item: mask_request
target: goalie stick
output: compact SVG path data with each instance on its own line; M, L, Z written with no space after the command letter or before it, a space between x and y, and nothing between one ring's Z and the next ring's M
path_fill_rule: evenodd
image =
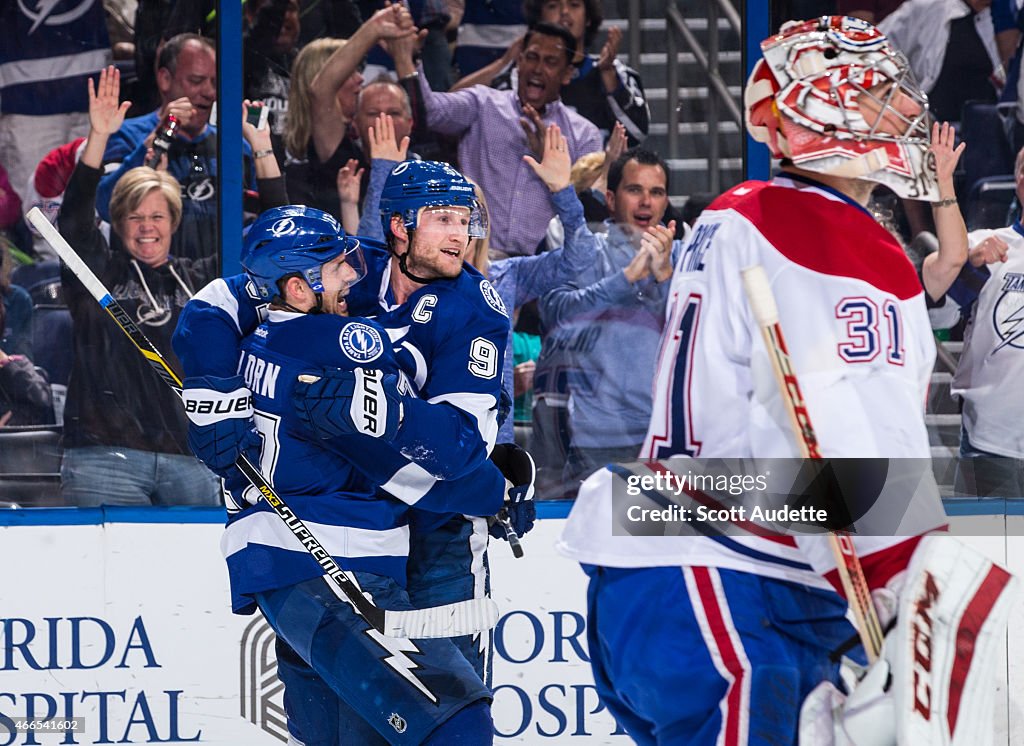
M808 459L821 460L822 456L804 399L784 340L776 303L764 268L758 264L741 270L745 293L756 321L761 331L775 375L802 457ZM881 650L884 635L870 596L870 590L851 538L847 532L829 532L829 541L836 560L837 570L850 607L854 614L857 629L870 662L877 660Z
M417 639L453 637L474 634L494 627L498 616L496 604L489 598L472 599L428 608L407 610L389 610L378 607L365 595L351 573L340 568L328 552L266 480L258 469L243 455L234 463L280 518L303 547L309 551L325 573L324 580L337 597L351 606L353 610L377 631L385 636ZM158 350L132 320L92 271L38 208L34 208L27 215L28 220L120 328L163 381L180 397L183 383Z

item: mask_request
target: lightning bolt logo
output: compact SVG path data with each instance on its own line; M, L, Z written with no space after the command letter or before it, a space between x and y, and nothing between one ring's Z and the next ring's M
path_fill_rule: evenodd
M366 629L366 634L376 643L390 654L382 659L382 661L426 697L432 704L437 705L439 701L437 696L416 676L415 672L420 668L419 664L408 657L407 653L423 654L413 641L408 639L387 637L371 627Z
M55 14L55 9L64 0L39 0L35 3L36 11L31 10L26 4L25 0L18 0L19 9L28 18L34 21L28 33L30 35L42 24L49 26L65 25L74 21L86 14L94 4L94 0L83 0L75 7L63 13Z
M1003 341L989 354L994 354L1007 345L1017 347L1015 343L1024 336L1024 328L1020 328L1024 322L1024 305L1021 305L1001 320L994 318L997 334ZM1000 306L1008 295L1004 293L993 313L994 317Z
M32 34L41 23L52 14L55 7L61 0L39 0L37 7L38 14L33 25L28 34Z
M492 660L490 651L491 641L491 636L489 632L480 632L472 637L478 656L483 662L483 680L487 683L490 673L490 669Z

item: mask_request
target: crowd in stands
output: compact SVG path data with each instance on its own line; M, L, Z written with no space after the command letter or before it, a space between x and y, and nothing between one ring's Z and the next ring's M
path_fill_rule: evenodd
M0 119L0 427L55 424L63 428L63 500L68 504L218 504L217 480L189 454L181 404L22 216L35 206L60 230L177 370L169 339L183 304L220 272L217 173L223 168L243 168L247 216L281 204L305 204L331 213L353 234L377 236L379 191L389 170L405 158L448 161L475 183L489 210L489 238L479 244L474 265L490 278L514 320L504 365L504 385L514 406L498 439L529 444L538 463L540 497L571 497L581 480L608 461L629 461L638 453L651 408L651 384L673 264L694 220L717 195L674 192L666 154L645 146L652 119L640 73L623 63L621 25L606 26L601 0L414 0L404 5L375 0L249 0L243 7L243 163L220 163L216 136L217 16L210 0L138 0L131 38L121 42L100 0L92 0L73 20L29 14L24 3L5 3L0 17ZM937 120L935 158L947 199L936 209L877 190L874 211L918 260L936 326L948 338L968 340L955 388L966 403L961 453L1016 459L1018 480L958 479L965 492L1020 495L1024 434L1019 424L1001 433L986 425L990 407L976 398L980 344L1024 348L1021 335L979 342L968 320L997 284L1012 285L1005 268L1024 247L1002 227L1017 225L1024 170L1015 155L1024 145L1024 96L1019 94L1024 1L1008 0L791 0L773 4L773 23L839 12L876 23L907 57ZM914 254L932 232L941 248L927 257Z

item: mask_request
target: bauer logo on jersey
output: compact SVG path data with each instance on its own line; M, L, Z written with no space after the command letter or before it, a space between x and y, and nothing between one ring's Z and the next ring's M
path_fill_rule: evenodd
M351 322L345 327L340 336L340 346L345 355L354 361L360 363L368 363L378 358L385 351L381 335L374 327L358 322Z
M996 302L992 315L993 321L997 335L1003 341L993 350L993 354L1005 347L1014 347L1018 349L1024 349L1024 273L1007 272L1003 279L1002 293Z
M493 309L506 317L510 316L500 296L494 287L485 279L480 282L480 289L483 296L488 305Z

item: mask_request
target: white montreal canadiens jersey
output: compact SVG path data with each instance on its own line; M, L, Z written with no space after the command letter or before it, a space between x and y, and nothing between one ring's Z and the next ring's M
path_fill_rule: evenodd
M744 294L740 271L755 264L764 267L778 306L783 334L824 458L930 458L930 448L924 420L925 398L936 351L919 280L897 241L862 208L823 186L780 177L771 182L745 182L719 197L702 215L676 265L668 301L666 322L653 383L654 406L641 458L653 461L674 457L799 457L799 451L763 340ZM828 557L788 537L674 538L608 537L611 476L604 470L582 488L560 546L564 553L586 563L614 566L701 565L733 568L820 586ZM865 553L896 542L882 537L862 548Z
M990 275L978 295L970 326L965 335L965 345L953 382L952 391L964 400L964 422L972 446L985 451L1014 458L1024 458L1024 398L1019 385L1024 377L1024 237L1018 224L995 231L977 231L969 234L972 247L992 234L1002 238L1009 246L1007 262L988 264Z

